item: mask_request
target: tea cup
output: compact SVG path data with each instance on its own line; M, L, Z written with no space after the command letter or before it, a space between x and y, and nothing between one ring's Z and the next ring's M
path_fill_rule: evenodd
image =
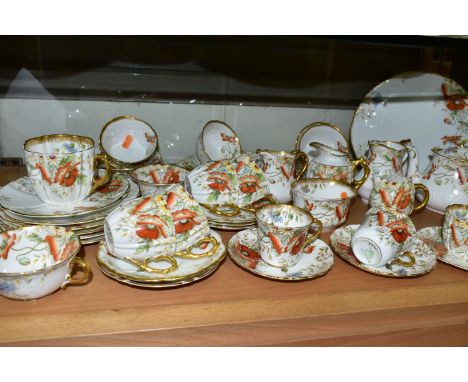
M106 154L111 160L119 165L133 165L147 161L157 153L158 143L158 137L155 131L150 124L142 120L132 116L120 116L111 120L105 124L101 131L99 141L102 152Z
M448 251L451 252L464 254L468 253L468 205L458 204L452 204L447 207L442 228L442 236L444 244Z
M190 172L186 177L185 187L192 196L201 204L210 206L214 209L219 209L221 214L222 210L218 208L224 205L242 207L250 206L256 201L265 198L270 194L269 190L269 186L263 172L249 155L241 155L233 160L226 160L209 163L198 167Z
M255 212L258 227L257 234L260 255L265 262L275 267L286 268L295 265L299 260L303 248L318 238L322 230L322 224L308 212L302 209L293 206L281 204L263 206ZM311 229L313 225L319 226L314 233L310 234Z
M212 255L220 245L211 235L206 216L203 210L180 186L179 187L164 194L144 196L124 204L108 215L105 220L104 231L107 245L112 256L128 261L148 272L161 273L168 273L178 268L178 264L174 256L190 259L195 259ZM206 252L195 254L193 248L207 248ZM155 266L150 263L166 263L164 267Z
M422 210L426 205L430 196L428 188L422 184L418 183L414 184L411 179L409 179L401 175L394 174L394 175L373 176L373 187L369 199L370 208L392 208L403 214L409 215L414 212ZM421 191L424 195L422 201L415 205L415 195L417 191Z
M181 167L174 165L166 164L164 165L150 165L138 168L132 171L131 176L139 186L142 196L145 196L153 194L161 194L166 193L172 189L177 185L183 185L183 184L188 173L188 171Z
M91 138L73 135L61 134L54 134L28 139L24 144L26 166L33 189L39 198L46 203L56 205L72 204L83 200L101 186L108 182L111 172L106 156L102 154L95 155L94 148L94 142ZM97 168L97 164L100 159L105 163L105 173L97 179L95 175Z
M357 195L356 189L347 183L336 180L328 179L313 178L311 179L304 179L293 182L291 189L294 205L307 211L322 222L325 231L335 228L343 223L347 220L352 202Z
M410 252L406 251L402 252L403 245L408 238L416 234L416 228L410 219L405 215L394 211L375 209L368 210L363 221L351 238L351 245L354 254L359 261L364 264L375 267L379 267L395 263L407 267L413 266L415 262L415 258ZM407 261L403 260L402 257L406 257Z
M241 154L241 146L238 137L231 127L224 122L216 120L211 120L205 124L197 140L196 151L197 156L200 162L204 164L213 161L218 161L226 159L230 160L235 158Z
M60 288L64 289L68 285L74 285L85 284L88 280L91 271L89 265L83 260L75 256L79 252L81 245L78 236L62 227L36 225L3 232L0 235L0 294L8 298L22 300L38 299L50 294ZM81 267L83 274L81 278L73 279L71 274L75 266Z

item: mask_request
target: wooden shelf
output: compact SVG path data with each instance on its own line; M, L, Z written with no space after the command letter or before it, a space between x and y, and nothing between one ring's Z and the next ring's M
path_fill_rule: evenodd
M270 345L274 346L293 345L388 346L397 345L426 346L468 345L468 273L464 271L440 262L430 274L418 278L404 279L386 278L361 271L335 256L335 264L329 273L318 279L300 282L282 282L265 279L244 271L227 258L217 271L206 279L191 285L162 290L148 290L124 285L108 278L99 271L95 258L97 245L84 246L82 253L93 269L93 279L85 286L70 287L36 301L20 302L0 297L0 344L23 346L47 345L76 346L96 345L157 346L169 345L188 346ZM418 228L442 224L442 217L428 211L424 211L411 217ZM348 224L358 223L367 207L357 200L352 208ZM23 168L19 171L2 168L0 172L0 184L4 184L22 174ZM225 243L233 235L228 232L221 232ZM321 238L328 243L328 233L324 233Z

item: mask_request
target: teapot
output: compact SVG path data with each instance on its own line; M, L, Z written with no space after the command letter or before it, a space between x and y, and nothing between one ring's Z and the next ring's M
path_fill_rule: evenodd
M419 176L419 181L429 189L431 195L426 208L437 213L444 214L447 207L452 204L468 204L468 147L465 146L468 140L464 140L460 146L455 146L444 149L438 147L432 148L433 156L426 170Z
M409 138L401 141L384 141L372 140L368 142L369 146L367 161L371 174L363 185L359 190L359 194L363 200L368 201L373 185L373 176L380 177L384 175L398 175L413 179L418 173L418 155ZM360 173L364 172L361 169Z

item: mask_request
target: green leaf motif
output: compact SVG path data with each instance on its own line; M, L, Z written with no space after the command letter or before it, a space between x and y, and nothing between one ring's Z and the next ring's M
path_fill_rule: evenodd
M27 238L32 241L39 243L45 242L44 241L43 237L35 233L33 233L28 235L27 234Z
M21 257L17 259L19 260L18 261L20 265L24 266L28 266L31 262L29 258L27 257Z
M210 202L217 201L219 197L220 193L219 191L212 191L208 197L207 200L207 202Z

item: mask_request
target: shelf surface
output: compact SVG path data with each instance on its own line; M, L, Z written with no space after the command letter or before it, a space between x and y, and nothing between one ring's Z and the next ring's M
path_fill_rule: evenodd
M92 281L84 286L69 287L39 300L22 302L0 297L0 345L7 346L114 346L247 346L251 345L272 346L394 346L463 346L468 344L468 273L439 261L433 272L422 277L406 279L393 279L370 274L352 266L335 255L335 264L328 274L313 280L297 282L284 282L265 279L246 272L227 258L217 271L207 278L191 285L161 290L148 290L121 284L104 276L98 268L95 257L97 245L84 246L80 254L90 263L93 273ZM412 216L417 228L440 225L443 217L427 210ZM25 173L22 167L0 168L0 184L5 184ZM357 224L368 207L357 199L353 206L347 224ZM225 243L233 233L220 231ZM320 238L328 243L329 233L323 233Z

